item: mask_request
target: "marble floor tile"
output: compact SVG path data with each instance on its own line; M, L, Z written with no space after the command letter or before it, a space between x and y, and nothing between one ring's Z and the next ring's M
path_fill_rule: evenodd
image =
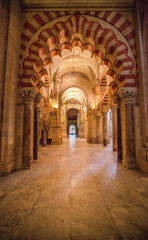
M100 144L88 144L86 139L76 138L67 138L62 145L52 145L45 147L40 147L39 158L34 163L31 169L27 171L16 171L9 175L0 178L0 240L98 240L148 240L148 186L147 175L137 170L131 171L123 167L121 163L117 163L117 157L110 144L105 148Z

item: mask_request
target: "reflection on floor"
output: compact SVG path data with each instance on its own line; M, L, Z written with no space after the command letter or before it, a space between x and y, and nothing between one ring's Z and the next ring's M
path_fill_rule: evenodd
M110 145L104 149L101 145L97 145L88 144L85 139L77 138L72 136L64 141L63 145L42 147L40 148L39 159L33 166L32 170L14 172L13 174L0 178L0 240L10 239L27 240L121 240L148 240L148 176L138 171L131 171L123 168L121 164L116 162L116 153L113 153Z

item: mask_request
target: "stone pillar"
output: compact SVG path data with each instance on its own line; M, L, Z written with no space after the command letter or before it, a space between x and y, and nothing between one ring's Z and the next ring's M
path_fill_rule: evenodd
M112 131L113 145L113 151L117 151L117 106L116 105L112 105L111 107L112 113L112 124L113 128L112 126Z
M95 114L95 110L91 109L90 109L87 114L87 142L90 143L97 143L97 120Z
M0 46L0 175L4 175L10 173L15 169L16 165L16 129L15 131L16 123L16 98L17 92L18 72L18 68L20 45L20 27L21 23L20 18L21 15L20 2L19 0L11 0L6 1L0 1L0 23L1 21L0 28L1 37Z
M137 162L137 167L140 169L142 169L143 166L141 164L140 157L140 153L139 149L143 148L142 147L142 136L141 125L141 121L140 106L138 104L134 104L133 109L134 125L135 142L135 151ZM148 166L148 163L147 164ZM145 166L144 167L145 169Z
M122 137L122 165L126 167L132 169L136 168L136 164L135 147L134 128L133 109L133 102L134 92L130 90L126 91L122 91L120 94L121 100L122 98L121 105L121 119Z
M122 162L122 138L121 123L121 115L120 106L121 106L119 98L116 99L117 107L117 160L118 162Z
M39 146L38 141L39 143L38 136L38 131L39 133L38 129L39 131L38 127L39 129L38 124L38 116L39 118L38 113L38 105L40 101L41 97L42 98L41 94L38 93L35 99L34 108L34 131L33 136L34 140L33 145L33 159L36 160L37 160L38 156L38 144Z
M33 123L32 114L33 116L34 103L35 95L36 93L32 91L24 92L24 118L23 135L23 154L22 165L22 169L30 169L32 162L32 142L33 140L32 135Z
M37 132L38 136L37 149L39 152L40 143L41 135L42 121L41 109L39 107L38 110L38 134Z
M46 128L45 121L43 124L43 146L46 146L47 144L47 139Z
M137 29L137 40L138 46L137 51L138 63L139 81L140 83L138 88L139 96L138 98L140 106L141 121L142 133L142 147L140 147L139 155L140 155L139 159L138 163L139 162L138 166L139 166L141 170L148 173L148 83L147 79L148 73L148 43L147 39L148 33L148 1L146 0L142 1L138 0L136 2L136 7L137 13L136 11L137 21L137 25L136 23Z
M60 117L61 107L61 100L59 92L60 92L60 85L61 79L56 79L57 93L57 97L58 109L54 109L54 111L52 112L50 112L50 117L51 115L50 120L51 118L50 123L50 134L51 140L52 138L51 144L56 145L56 144L60 144L62 143L61 130L61 121Z
M81 120L81 133L80 134L81 138L84 138L84 120Z
M21 169L22 165L22 160L23 144L23 132L24 110L24 99L22 95L22 93L18 93L17 96L16 114L16 134L15 132L16 136L16 169Z
M97 141L100 145L101 143L101 116L96 116L97 120Z
M77 121L78 133L78 137L82 136L81 135L81 116L79 112L77 115Z
M85 118L84 123L84 138L87 138L87 120Z
M102 113L103 117L103 146L107 146L107 112L104 112Z

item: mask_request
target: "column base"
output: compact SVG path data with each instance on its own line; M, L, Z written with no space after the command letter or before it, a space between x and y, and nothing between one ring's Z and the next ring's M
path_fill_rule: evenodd
M11 162L1 163L0 166L0 176L1 176L11 173L15 168L15 161Z
M122 162L122 152L118 150L122 150L119 148L117 148L117 149L117 162Z
M87 142L91 144L97 144L98 142L96 138L91 137L87 137Z
M122 161L122 165L127 168L130 169L137 169L136 160L136 158L130 158L132 157L124 159Z
M22 170L26 170L30 169L33 163L32 159L29 159L23 158L21 170L22 168Z
M117 156L117 162L122 162L122 158L121 158Z
M113 137L112 141L113 147L113 151L116 152L117 152L117 139L114 139Z
M51 145L58 145L62 144L62 138L60 137L52 137Z
M106 147L107 145L107 140L105 139L103 139L103 146Z
M139 153L140 156L138 161L138 165L139 169L146 173L148 173L148 148L140 148L140 155Z
M117 152L117 148L113 148L113 152Z

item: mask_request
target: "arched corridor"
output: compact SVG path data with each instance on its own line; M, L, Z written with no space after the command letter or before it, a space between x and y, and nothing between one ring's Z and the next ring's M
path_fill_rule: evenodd
M27 240L98 240L108 240L112 239L121 240L147 240L148 230L148 206L147 179L145 174L141 172L128 170L116 161L116 153L112 151L112 147L110 143L105 149L100 145L87 143L85 139L72 137L65 139L63 144L58 146L52 145L40 148L39 159L29 171L17 171L5 177L0 177L1 184L0 189L1 190L0 203L0 239L6 240L10 239Z
M24 0L0 0L0 7L0 240L148 240L148 235L148 71L148 0Z

